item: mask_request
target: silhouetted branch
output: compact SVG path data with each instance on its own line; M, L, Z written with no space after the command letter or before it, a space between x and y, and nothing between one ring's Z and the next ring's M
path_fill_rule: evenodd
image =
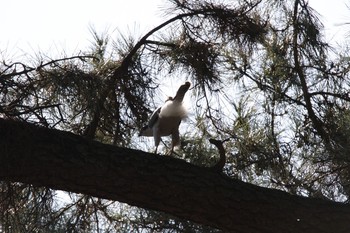
M210 169L218 172L222 172L223 169L225 165L226 161L226 154L225 150L223 146L223 143L229 139L227 139L222 141L220 140L213 139L209 139L209 142L217 147L219 151L220 158L219 160L214 166L210 167Z
M83 62L86 58L97 59L96 57L89 55L86 55L82 56L75 56L64 58L52 60L48 62L42 63L38 66L36 67L31 67L24 64L20 62L16 62L8 65L9 64L4 63L4 64L6 67L5 71L1 74L0 75L0 79L3 79L15 76L23 75L36 70L39 70L47 66L49 66L55 64L59 62L72 60L77 59L83 60ZM23 70L18 72L16 70L16 66L18 65L22 66ZM5 74L4 75L4 72L12 68L13 68L13 72Z
M253 233L270 232L308 232L312 233L329 232L349 232L350 205L316 199L301 197L293 195L277 190L263 188L242 182L204 168L192 165L182 160L166 156L160 156L136 150L107 145L80 137L71 133L39 127L24 123L0 119L0 180L21 182L50 188L91 195L111 200L116 200L145 208L157 210L169 213L179 217L215 227L227 232L248 232ZM213 143L218 145L222 156L224 150L220 141L212 139Z

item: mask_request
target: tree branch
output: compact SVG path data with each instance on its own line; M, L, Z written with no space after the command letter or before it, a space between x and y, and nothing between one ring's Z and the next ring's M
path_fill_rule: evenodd
M77 59L84 60L88 58L91 59L96 59L96 57L89 55L77 55L79 56L75 56L58 59L52 60L49 61L44 63L42 61L41 64L39 66L35 67L31 67L19 62L16 62L9 65L5 64L3 64L7 67L5 71L9 69L13 68L14 71L11 73L6 74L4 72L0 74L0 78L3 79L9 78L10 77L17 76L29 73L35 70L40 70L48 66L53 65L60 62L65 61L73 60ZM22 66L22 71L17 72L15 68L18 65Z
M215 227L230 232L270 233L277 232L333 232L349 232L350 206L344 204L295 196L280 191L263 188L232 179L206 168L197 167L179 159L147 153L141 151L107 145L80 137L71 133L39 127L30 124L0 119L0 180L20 182L99 197L122 202L141 207L167 212L179 217Z
M308 87L305 74L301 64L300 65L299 49L300 47L298 43L298 38L300 30L300 26L298 20L298 12L300 0L295 0L294 4L293 17L293 53L293 58L295 65L295 70L299 78L304 99L306 109L311 120L315 128L322 139L329 145L329 138L324 128L321 120L317 116L314 110L313 111L313 106L311 100L311 96L309 92L309 87Z
M219 161L213 166L209 168L213 170L214 171L219 172L223 172L222 171L225 165L226 161L226 153L224 148L223 145L224 142L228 140L227 139L223 141L218 140L214 139L209 139L209 142L217 147L219 152L220 157Z

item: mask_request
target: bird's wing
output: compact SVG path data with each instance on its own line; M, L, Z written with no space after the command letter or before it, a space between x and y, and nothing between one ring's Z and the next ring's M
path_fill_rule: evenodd
M186 82L186 83L180 86L177 92L175 98L174 96L173 101L182 102L184 97L184 96L188 90L191 85L190 82Z
M161 110L161 107L160 107L156 109L152 114L148 123L148 127L151 128L153 127L156 122L157 122L159 118L159 114Z
M143 127L142 128L139 134L139 136L153 136L153 131L152 127L155 125L159 118L159 114L161 109L161 107L160 107L156 109L152 114L149 121L148 120L148 124Z
M149 137L153 136L153 131L152 129L147 126L149 125L145 125L145 126L141 128L139 135L140 136L145 136Z

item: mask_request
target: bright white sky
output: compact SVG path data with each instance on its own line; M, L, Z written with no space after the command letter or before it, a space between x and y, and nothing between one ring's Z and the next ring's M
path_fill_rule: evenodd
M0 41L0 57L9 57L14 58L22 55L26 53L34 54L40 50L43 54L47 53L52 54L61 54L64 52L69 55L83 51L89 46L89 42L92 38L89 30L89 26L93 26L99 32L105 32L108 28L108 32L117 34L117 30L135 32L141 35L162 22L164 18L161 8L166 4L167 0L63 0L0 0L2 11L0 15L1 34ZM350 0L310 0L310 5L321 14L321 18L326 27L327 39L332 41L342 39L345 33L350 34L350 27L336 26L345 22L350 22L350 10L346 7L345 3L350 4Z
M316 10L320 14L320 18L323 23L325 27L325 31L328 42L340 42L345 40L345 36L350 36L350 27L341 25L345 23L350 23L350 0L309 0L310 6Z
M13 50L17 56L24 52L34 53L38 51L38 47L44 53L48 51L61 54L63 49L69 54L83 50L89 45L92 37L88 27L92 26L102 33L108 29L108 32L117 34L118 30L143 33L152 28L160 22L161 16L160 6L164 6L164 0L148 0L146 1L140 0L40 0L0 0L1 6L0 22L1 28L0 47L0 51L9 55L13 55Z

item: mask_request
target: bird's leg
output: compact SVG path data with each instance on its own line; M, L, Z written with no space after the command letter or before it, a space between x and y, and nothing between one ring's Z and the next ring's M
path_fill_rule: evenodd
M161 139L159 132L158 127L154 127L153 129L153 133L155 146L156 148L154 153L157 154L157 150Z
M174 152L174 148L175 146L179 146L180 144L180 139L178 127L180 123L181 121L178 124L178 126L173 130L172 135L172 140L170 153L167 153L168 155L172 155Z

